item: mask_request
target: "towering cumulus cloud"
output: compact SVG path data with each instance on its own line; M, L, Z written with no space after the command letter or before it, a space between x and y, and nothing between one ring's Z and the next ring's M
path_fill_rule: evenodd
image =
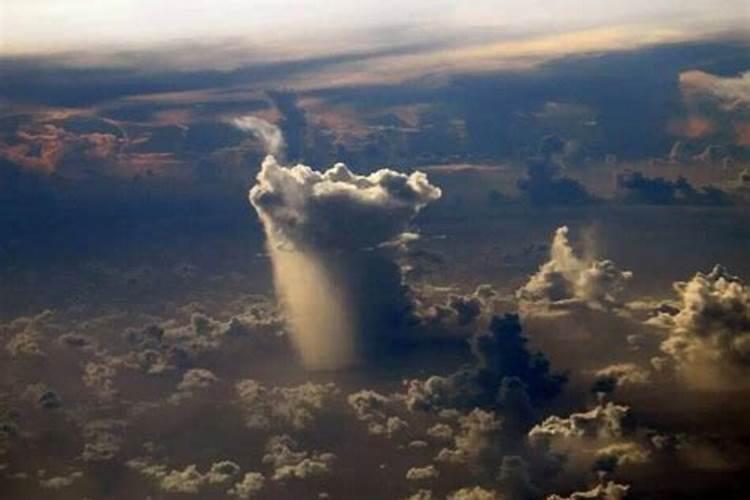
M280 165L273 156L267 156L250 193L250 201L258 213L266 231L277 291L289 317L295 343L304 363L312 368L335 368L351 363L400 327L410 306L399 268L393 258L393 245L383 245L399 238L411 220L423 207L441 196L441 190L430 184L425 174L418 172L408 175L385 169L366 176L353 174L344 164L338 164L322 173L303 165L288 167Z
M568 238L568 226L561 226L556 231L550 248L550 260L543 265L517 293L522 313L537 313L547 311L564 311L574 306L583 304L596 309L604 309L618 305L620 295L625 285L632 277L632 272L620 270L612 261L587 259L579 257L575 254Z

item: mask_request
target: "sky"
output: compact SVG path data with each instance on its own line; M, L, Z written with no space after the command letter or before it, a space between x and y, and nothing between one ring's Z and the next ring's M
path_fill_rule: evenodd
M44 53L76 50L135 49L168 43L198 42L208 43L230 39L240 39L252 44L279 45L290 51L299 40L323 44L327 50L336 50L340 41L366 36L376 43L386 42L388 30L407 28L462 36L475 30L499 30L513 34L563 32L603 26L634 25L685 34L699 30L729 30L743 28L741 12L747 13L747 4L739 0L721 0L602 2L595 0L514 1L510 0L480 0L469 3L453 0L422 1L366 0L355 2L336 0L321 2L310 0L251 1L225 0L219 2L204 0L185 0L176 5L171 1L115 0L105 2L38 0L6 0L0 8L0 52L6 54Z
M82 1L0 0L0 495L3 499L98 500L574 500L748 499L750 490L750 24L747 2L547 1L532 2L466 1Z

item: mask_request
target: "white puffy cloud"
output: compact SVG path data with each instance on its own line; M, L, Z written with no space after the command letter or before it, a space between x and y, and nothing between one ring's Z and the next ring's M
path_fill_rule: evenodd
M391 402L390 398L372 390L363 390L350 394L347 398L348 404L354 409L358 419L365 421L370 421L384 419L386 416L387 405Z
M34 316L17 318L6 324L0 325L0 338L10 337L5 346L7 351L14 357L23 356L44 356L45 354L42 348L43 337L46 332L54 327L51 322L54 316L54 312L50 310L45 310Z
M550 250L550 260L543 265L516 294L519 301L520 310L526 314L561 313L574 306L586 306L597 309L604 309L619 306L619 298L624 286L632 276L632 272L619 270L614 263L608 260L597 260L581 258L575 255L568 239L568 226L562 226L556 230Z
M571 470L586 471L594 470L602 474L614 472L618 467L625 465L640 465L649 462L651 457L651 445L642 443L637 428L634 424L628 407L610 403L600 404L592 410L572 414L565 418L551 416L532 428L528 433L531 443L558 461L564 456L565 466Z
M665 312L650 320L651 324L666 328L669 336L661 343L661 349L673 363L678 373L688 382L697 386L714 388L729 387L736 388L738 384L742 385L750 366L750 288L740 279L731 275L721 266L716 266L709 274L698 273L687 282L678 282L674 286L678 296L675 312Z
M240 404L245 414L246 425L251 428L262 429L268 429L273 427L288 426L294 429L305 429L314 423L318 415L325 410L326 405L339 391L333 383L321 384L306 383L295 387L275 387L269 388L254 380L246 379L236 383L236 389Z
M616 386L641 385L648 384L651 379L651 375L650 371L634 363L617 363L597 370L593 373L598 380L612 380Z
M290 479L303 479L327 475L331 473L331 466L334 456L333 454L325 454L318 459L310 458L306 458L295 464L285 465L277 468L274 472L272 479L276 481Z
M237 497L242 500L247 500L256 496L263 488L266 480L262 474L255 472L249 472L244 475L241 481L234 484L227 492L228 495Z
M240 468L236 463L226 460L215 462L206 473L201 473L195 464L188 465L182 469L176 469L170 470L166 465L155 463L150 458L138 458L127 461L126 465L130 468L137 471L145 476L158 481L159 488L165 492L174 493L196 494L206 485L212 485L223 484L240 475Z
M596 452L597 461L605 467L611 469L624 465L633 464L641 464L649 462L651 457L651 452L643 446L635 442L618 442L599 448Z
M470 487L463 488L451 493L447 496L447 500L502 500L503 496L499 493L493 490L487 490L478 486Z
M454 435L454 448L443 448L436 457L436 461L460 464L477 463L487 455L498 451L498 444L501 437L502 421L493 413L476 408L467 415L459 417L459 431Z
M368 433L375 435L382 435L390 438L398 434L404 430L409 426L408 422L397 416L391 416L382 421L371 421L368 425Z
M210 469L205 475L206 481L210 484L220 484L225 482L236 476L240 473L240 467L234 462L227 460L213 463Z
M425 489L420 489L415 493L404 499L407 500L438 500L431 490Z
M39 483L42 488L56 490L65 488L70 486L77 480L83 477L83 473L80 471L75 471L63 476L56 476L44 479L45 478L40 479Z
M611 481L606 484L602 483L589 490L580 492L575 492L570 495L565 497L555 494L547 497L547 500L621 500L625 498L630 486L615 483Z
M453 429L449 425L442 423L438 423L427 429L427 434L432 437L439 440L451 440L453 436Z
M333 462L337 459L334 454L303 451L297 451L298 445L289 435L277 435L270 438L267 443L263 463L272 465L274 469L272 476L273 481L293 479L303 479L331 474Z
M404 420L397 416L389 416L387 413L388 406L394 401L390 398L371 390L363 390L356 393L350 394L347 399L348 404L354 409L358 419L368 423L368 433L375 435L385 435L389 438L408 427L408 423Z
M160 486L162 490L172 493L198 493L200 487L204 484L205 480L204 476L198 471L196 465L189 465L182 470L174 470L165 474L161 481Z
M114 364L110 358L104 357L99 361L93 361L86 363L82 377L84 385L93 390L98 397L103 400L111 400L117 393L114 383L114 379L117 374L117 370Z
M274 158L269 156L265 160L257 177L257 182L250 192L250 200L270 232L279 237L274 243L291 245L296 248L312 245L342 249L364 249L391 240L403 232L407 223L423 207L441 196L441 190L431 184L424 173L416 172L409 175L386 169L366 175L358 175L351 172L344 164L340 163L322 173L304 165L286 167L279 165Z
M437 478L440 474L437 468L433 465L429 465L422 467L414 467L409 469L406 474L406 479L414 481L422 481Z
M204 390L216 384L219 380L210 370L199 368L193 368L185 372L182 379L177 386L177 392L170 396L169 401L176 404L184 400L191 398L198 391Z
M614 438L621 437L625 431L624 424L629 414L629 407L608 402L597 406L588 412L574 413L567 417L551 416L532 428L529 432L529 436L532 440L537 439L599 437L606 438Z
M120 451L123 441L123 435L126 425L123 420L111 419L102 419L88 422L83 426L84 448L80 458L87 462L95 462L111 460Z

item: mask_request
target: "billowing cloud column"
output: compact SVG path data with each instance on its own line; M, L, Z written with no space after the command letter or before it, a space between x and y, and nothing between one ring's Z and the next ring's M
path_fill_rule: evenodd
M353 174L344 164L338 164L322 173L303 165L287 167L278 164L274 157L268 156L264 161L255 186L250 190L250 201L259 214L267 235L277 292L289 318L295 344L305 364L312 368L337 368L355 361L359 353L370 348L373 342L391 333L409 305L399 269L385 243L399 238L411 220L423 207L441 196L441 191L429 183L425 174L418 172L408 175L385 169L366 176Z

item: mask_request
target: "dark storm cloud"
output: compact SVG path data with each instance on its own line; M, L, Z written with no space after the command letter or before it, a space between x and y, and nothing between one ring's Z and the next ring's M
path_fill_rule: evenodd
M494 316L486 332L478 333L469 341L476 360L476 364L445 376L433 376L423 380L415 379L408 382L405 402L411 410L437 411L441 409L469 409L475 407L501 409L518 419L521 426L534 416L533 403L547 400L558 394L566 380L564 376L550 372L549 362L542 353L531 351L527 346L528 339L523 335L518 316L514 315Z
M696 188L683 177L679 177L675 182L660 177L650 178L639 172L632 172L617 175L617 187L623 202L637 204L670 205L730 205L730 200L727 193L715 187Z
M449 293L444 302L434 303L430 296L430 289L412 287L412 294L416 302L414 311L417 317L427 328L446 329L459 329L467 327L474 327L480 320L489 318L495 311L494 302L499 293L490 285L484 284L478 286L473 293L463 295L456 293Z
M523 198L534 205L573 205L590 204L598 201L586 189L582 184L575 180L558 174L560 167L556 164L551 162L547 156L528 160L526 177L518 181L517 186Z

